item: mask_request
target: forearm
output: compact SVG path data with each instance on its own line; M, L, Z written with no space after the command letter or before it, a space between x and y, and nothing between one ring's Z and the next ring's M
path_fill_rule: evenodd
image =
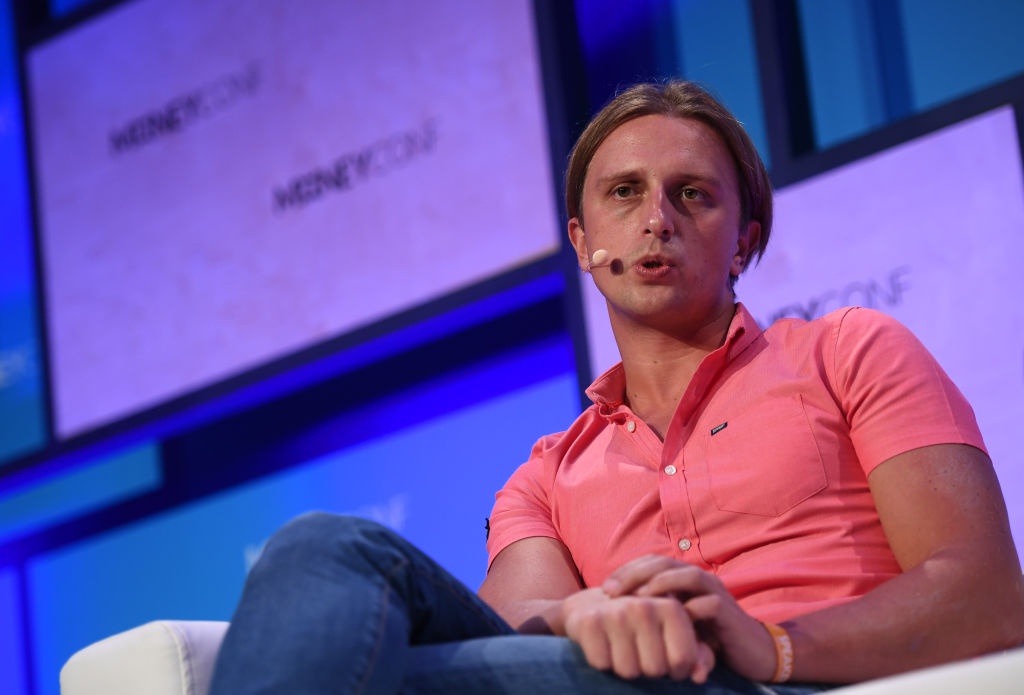
M549 599L529 599L503 603L495 602L490 604L500 616L520 633L527 634L548 634L565 635L564 625L561 616L561 600Z
M859 681L964 658L1017 645L1024 641L1024 589L1018 567L998 561L972 566L961 556L952 553L932 558L852 602L784 622L795 649L793 680L840 682Z
M1024 637L1024 585L997 477L985 452L967 445L935 445L911 450L889 459L872 470L868 480L883 529L903 572L855 601L782 623L790 632L795 658L793 678L806 681L842 681L862 680L964 658L1020 644Z
M561 605L564 599L582 589L579 578L567 549L558 541L545 537L531 537L517 542L502 551L495 559L478 593L479 597L489 604L505 621L521 633L565 635L561 617Z

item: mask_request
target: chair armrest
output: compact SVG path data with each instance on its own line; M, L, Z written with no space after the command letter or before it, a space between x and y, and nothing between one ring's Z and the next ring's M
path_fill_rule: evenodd
M829 695L963 695L967 693L983 693L987 695L1019 695L1024 687L1024 646L1002 652L862 683L829 691Z
M61 695L207 695L215 663L228 623L213 621L154 621L96 642L75 653L62 668L60 676ZM836 689L829 695L959 695L974 692L990 695L1019 695L1024 678L1024 646L1012 650Z
M213 621L154 621L112 636L87 646L74 654L66 663L60 673L61 695L207 695L214 666L228 623Z

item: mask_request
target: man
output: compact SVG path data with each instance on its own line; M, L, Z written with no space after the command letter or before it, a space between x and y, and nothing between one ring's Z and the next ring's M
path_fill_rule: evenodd
M393 533L365 522L310 514L277 534L252 573L222 650L214 692L594 692L751 693L756 692L801 693L934 664L1020 644L1024 638L1024 587L999 488L969 407L925 349L901 326L876 311L845 309L814 322L782 321L762 332L734 295L735 280L765 248L771 227L771 194L764 168L740 124L707 93L688 82L639 86L620 94L591 122L574 149L567 178L569 233L580 262L604 295L623 362L598 379L589 392L595 403L565 432L543 438L497 497L488 544L492 562L477 598Z

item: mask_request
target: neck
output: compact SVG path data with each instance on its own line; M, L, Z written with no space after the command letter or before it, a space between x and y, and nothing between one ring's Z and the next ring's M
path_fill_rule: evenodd
M626 398L630 408L662 437L673 414L701 362L705 356L723 345L736 307L731 305L726 310L695 330L668 332L613 318L612 324L622 359L626 380Z

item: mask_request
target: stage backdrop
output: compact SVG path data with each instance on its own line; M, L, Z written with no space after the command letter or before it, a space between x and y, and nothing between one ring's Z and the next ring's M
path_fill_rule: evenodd
M289 0L265 0L257 13L246 0L144 0L126 3L67 34L31 49L27 61L56 435L65 438L111 422L558 251L560 237L531 0L476 3L448 0L430 2L316 3L298 12Z

